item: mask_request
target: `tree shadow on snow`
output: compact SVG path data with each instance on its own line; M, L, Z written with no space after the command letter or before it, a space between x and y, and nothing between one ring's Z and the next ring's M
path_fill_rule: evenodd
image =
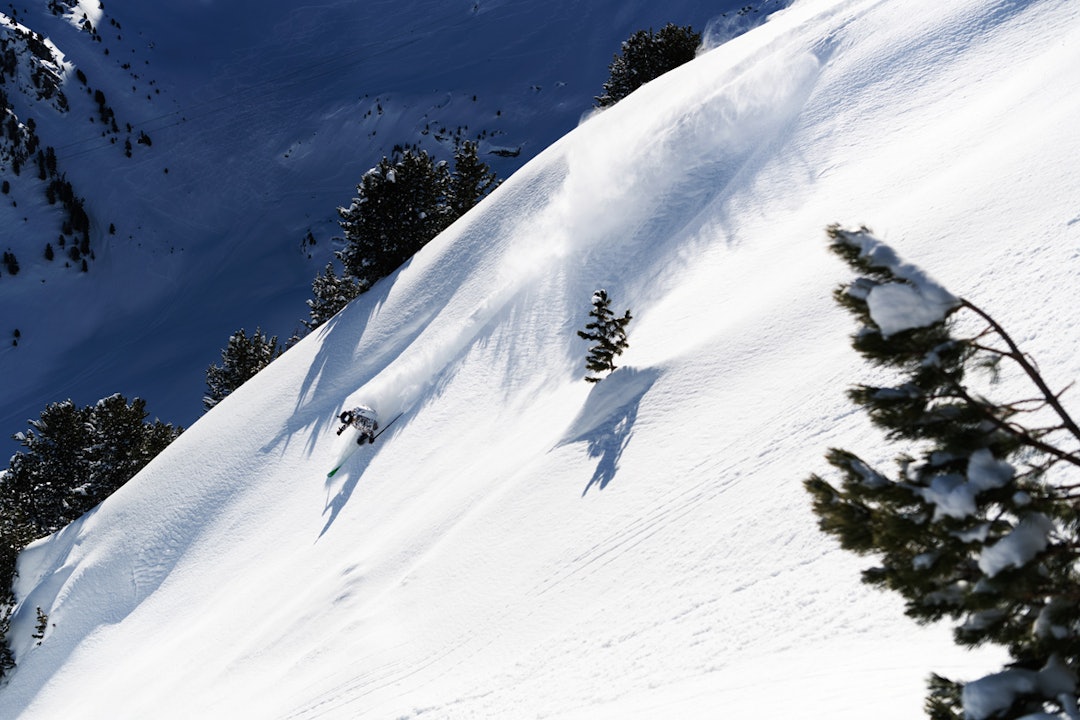
M629 368L620 368L600 382L595 384L582 408L559 445L586 442L590 458L599 458L596 470L583 491L582 497L594 486L604 489L617 473L620 459L631 438L641 400L659 377L660 373L657 369L640 370Z

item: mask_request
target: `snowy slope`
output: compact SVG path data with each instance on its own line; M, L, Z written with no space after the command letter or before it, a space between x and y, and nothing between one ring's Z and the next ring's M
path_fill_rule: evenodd
M780 717L917 717L929 671L972 676L996 659L953 650L946 628L918 628L902 617L897 599L865 589L856 579L863 562L843 554L817 532L801 483L831 445L847 446L876 461L893 456L843 398L846 386L867 374L846 343L851 324L828 297L844 270L824 249L823 228L830 222L867 223L953 292L977 300L1016 333L1057 388L1080 375L1069 290L1080 267L1080 178L1074 170L1080 146L1072 121L1080 109L1080 10L1068 0L1008 4L802 0L758 28L647 86L554 143L404 267L207 414L128 485L87 517L25 552L14 631L19 667L0 695L0 716L25 718ZM598 286L635 314L622 369L594 387L581 381L585 344L576 337ZM332 482L323 477L348 440L333 434L335 412L356 400L404 415L374 447L355 454ZM51 624L40 646L31 639L38 606Z
M22 121L34 118L43 146L55 146L59 169L87 202L94 259L87 275L43 258L45 242L58 243L59 211L45 202L43 188L30 169L15 178L0 162L0 176L14 182L12 195L0 198L0 250L14 250L23 268L17 277L0 277L0 374L21 378L0 407L0 446L47 404L70 397L82 406L115 392L146 398L150 412L185 427L201 415L206 371L234 331L259 326L285 341L306 318L312 280L331 259L339 206L349 206L361 176L395 145L414 142L447 159L456 133L479 140L482 156L503 178L575 126L602 90L608 64L622 40L638 29L673 21L703 29L715 18L713 35L720 39L762 19L764 13L728 13L742 1L673 0L660 5L642 0L569 1L385 2L263 0L259 3L62 0L63 15L49 13L45 0L17 0L4 11L53 44L67 71L63 87L72 111L61 113L27 97L16 104ZM119 134L104 136L92 91L102 91L119 122ZM153 140L149 147L135 141L143 131ZM132 158L123 154L124 139L133 142ZM755 6L777 8L780 0L764 0ZM14 329L21 331L17 348L10 345ZM85 30L84 13L96 33ZM303 244L309 232L316 246Z

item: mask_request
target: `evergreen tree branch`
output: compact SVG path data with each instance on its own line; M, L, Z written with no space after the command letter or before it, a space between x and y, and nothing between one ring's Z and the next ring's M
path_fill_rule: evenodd
M961 299L961 306L967 308L981 317L1008 346L1011 351L1005 355L1017 363L1042 394L1047 403L1061 419L1064 427L1080 442L1080 428L1065 409L1059 399L1059 395L1054 393L1046 384L1034 362L1030 360L1026 353L1023 353L1008 332L993 318L980 308L969 301Z
M1023 426L1003 420L985 403L980 402L968 394L964 388L957 386L957 394L972 407L978 409L988 421L996 428L1013 436L1024 444L1041 451L1067 463L1080 467L1080 457L1072 453L1062 450L1039 439Z

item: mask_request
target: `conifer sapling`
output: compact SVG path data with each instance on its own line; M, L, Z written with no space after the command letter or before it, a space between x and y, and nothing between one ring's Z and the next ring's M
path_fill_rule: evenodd
M622 317L616 317L610 309L610 301L605 290L601 289L595 292L592 299L593 308L588 315L595 320L586 324L584 331L576 331L581 338L597 342L590 350L586 360L586 367L589 372L601 376L587 376L585 380L592 383L599 382L603 376L616 369L614 358L622 353L628 346L625 328L633 317L628 309Z

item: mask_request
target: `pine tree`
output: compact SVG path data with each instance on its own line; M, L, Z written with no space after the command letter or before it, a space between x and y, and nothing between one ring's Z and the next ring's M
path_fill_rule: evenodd
M925 708L934 720L1077 717L1077 674L1080 670L1080 512L1079 451L1080 429L1042 377L1036 364L989 314L967 300L952 296L871 236L868 230L849 231L830 227L831 248L863 276L834 293L837 301L860 321L852 345L873 365L891 370L895 380L885 385L858 385L848 394L902 451L892 476L877 470L849 451L833 448L826 457L841 477L838 487L815 474L805 482L822 530L838 539L844 549L874 557L877 563L863 572L863 581L901 594L908 615L921 623L953 619L955 641L963 646L1000 645L1013 660L999 672L964 684L933 675ZM990 399L1008 375L1010 400Z
M10 629L10 620L14 610L16 598L11 586L15 576L18 556L29 540L23 541L15 540L16 536L8 531L4 518L0 516L0 678L4 678L16 665L14 655L8 643L8 633Z
M86 407L79 408L70 400L50 404L42 412L39 419L30 421L30 429L14 436L23 448L11 458L9 470L0 481L0 494L4 499L2 516L15 519L27 528L29 539L46 535L63 527L102 501L125 483L183 431L156 420L152 423L146 422L145 401L136 397L131 404L119 393Z
M454 169L451 175L448 199L452 216L455 219L463 215L498 185L495 174L491 171L488 165L479 160L477 143L470 141L465 141L455 146L454 161Z
M37 645L40 646L44 638L48 625L48 615L39 607L36 608L37 620L37 624L34 632L31 637L38 640Z
M276 336L269 338L258 328L250 338L242 328L231 336L226 347L221 352L222 364L209 366L206 373L207 393L203 400L204 408L208 411L283 353Z
M606 107L614 104L641 86L667 72L693 59L701 42L701 35L689 26L680 27L668 22L658 33L651 30L639 30L621 44L621 54L615 55L609 67L609 79L603 85L604 93L594 99L597 107Z
M39 537L55 531L69 523L82 513L73 508L71 498L74 490L89 481L91 471L85 448L93 442L86 432L91 412L89 407L79 408L70 400L50 404L42 411L38 420L30 420L30 430L13 436L24 449L12 456L8 472L3 476L2 495L19 509L19 518L30 528L30 534Z
M14 276L18 274L20 267L18 262L13 252L9 251L3 252L3 262L9 273Z
M601 377L585 377L586 382L599 382L603 376L616 369L614 358L622 353L628 346L625 328L633 317L628 309L621 318L615 316L610 309L610 302L606 290L600 289L595 292L592 299L593 308L588 315L595 319L587 324L584 331L578 330L577 334L582 338L597 343L590 350L586 360L587 371Z
M391 158L384 157L377 166L366 173L357 187L358 195L348 208L338 208L346 246L336 254L344 266L346 274L357 281L362 293L378 280L392 273L440 232L452 221L447 203L449 188L449 171L445 163L437 162L425 151L407 147L396 148Z
M317 276L313 282L312 288L313 298L306 301L309 308L309 319L301 321L310 331L320 326L344 307L360 293L359 283L348 277L338 277L334 271L333 263L328 263L323 273Z
M318 326L356 296L366 291L378 280L392 273L455 220L470 209L498 184L489 167L479 160L477 143L466 141L455 146L453 173L445 162L438 162L425 151L411 146L395 147L392 154L366 173L357 187L358 194L349 207L338 209L345 245L335 256L343 263L343 276L338 278L330 265L313 283L314 299L308 301L312 319L303 322L310 330Z
M137 398L130 404L118 393L88 407L79 408L70 400L50 404L42 412L39 419L30 421L30 429L14 436L23 448L12 457L8 471L0 474L0 678L15 666L14 657L6 640L15 599L12 587L18 555L29 542L59 530L102 501L130 479L181 433L183 429L158 421L146 422L145 402Z
M149 413L145 410L146 402L140 398L135 398L130 403L119 393L100 400L92 409L87 427L92 443L85 450L91 474L84 485L76 490L75 511L81 514L95 505L125 483L163 450L180 432L159 420L148 422Z

